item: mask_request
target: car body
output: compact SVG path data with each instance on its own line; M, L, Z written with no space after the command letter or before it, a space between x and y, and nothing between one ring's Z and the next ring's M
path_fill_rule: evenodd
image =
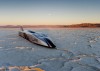
M56 47L48 36L40 32L36 32L29 30L23 30L22 28L22 31L19 31L19 36L20 36L28 40L33 43L44 46L51 48L55 48Z

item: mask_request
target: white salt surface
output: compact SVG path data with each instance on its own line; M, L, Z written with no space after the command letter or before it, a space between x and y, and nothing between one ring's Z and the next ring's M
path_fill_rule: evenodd
M10 66L26 66L42 68L45 71L100 71L100 29L98 28L93 29L83 28L74 29L74 28L63 29L59 28L55 29L45 28L46 29L41 28L33 29L31 27L31 30L45 33L50 37L53 39L54 44L55 44L57 49L52 49L41 46L31 43L28 41L18 36L18 33L19 29L15 29L14 28L10 29L0 29L0 68L1 66L0 71L2 67L5 67L9 69ZM13 71L16 71L16 69L14 70L13 68ZM29 29L28 27L27 29Z

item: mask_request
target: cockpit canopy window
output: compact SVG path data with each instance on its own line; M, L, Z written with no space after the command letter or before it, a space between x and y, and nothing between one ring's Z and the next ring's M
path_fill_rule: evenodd
M47 37L47 35L39 32L35 32L30 30L28 30L28 32L33 33L35 36L40 37Z
M46 37L48 36L42 33L35 33L36 36L41 37Z
M36 33L30 30L27 30L31 33Z

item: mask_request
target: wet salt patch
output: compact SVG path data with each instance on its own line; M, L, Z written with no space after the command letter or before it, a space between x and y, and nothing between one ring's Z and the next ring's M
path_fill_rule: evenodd
M34 50L32 47L14 47L17 49L23 49Z

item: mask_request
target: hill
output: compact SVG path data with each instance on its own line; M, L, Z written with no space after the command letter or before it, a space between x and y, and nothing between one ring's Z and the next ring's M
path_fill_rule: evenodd
M79 24L69 25L21 25L25 28L100 28L100 23L93 24L91 23L81 23L83 24ZM0 28L19 28L21 26L19 25L15 25L17 26L13 25L3 25L5 26L0 26Z

